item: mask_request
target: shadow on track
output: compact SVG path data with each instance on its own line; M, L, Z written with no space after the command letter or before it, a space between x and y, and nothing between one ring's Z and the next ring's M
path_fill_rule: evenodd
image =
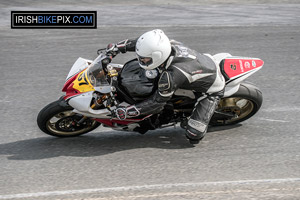
M110 132L92 133L90 134L72 138L66 138L44 137L25 140L4 144L0 144L0 154L7 155L9 160L36 160L62 156L87 157L100 156L126 150L142 148L178 149L193 148L194 146L190 144L185 137L183 129L179 128L175 129L171 128L153 131L150 131L144 135L136 133L114 131ZM239 124L234 126L214 127L209 128L209 132L213 132L231 129L240 126Z

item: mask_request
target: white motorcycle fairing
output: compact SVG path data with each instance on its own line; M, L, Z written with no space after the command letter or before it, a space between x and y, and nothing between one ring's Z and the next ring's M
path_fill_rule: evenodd
M239 89L241 82L257 71L260 70L263 65L263 61L259 59L255 58L239 57L234 57L228 53L220 53L213 56L206 54L213 59L222 72L226 79L224 97L229 97L236 93ZM94 91L89 92L83 93L73 96L68 101L70 105L74 108L74 112L90 117L108 119L106 118L111 118L111 112L107 109L94 110L90 106L93 99L93 95ZM66 82L79 73L89 67L89 66L93 61L79 57L76 61L72 67L67 77ZM190 97L191 99L195 99L195 96L193 92L189 90L178 89L174 94L177 95ZM110 63L111 67L115 67L122 68L123 65ZM100 91L96 86L95 91ZM227 60L230 63L226 63Z

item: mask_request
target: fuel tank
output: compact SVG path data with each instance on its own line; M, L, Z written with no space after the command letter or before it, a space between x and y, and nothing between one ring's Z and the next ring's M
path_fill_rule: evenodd
M128 62L124 65L122 69L119 77L119 81L118 81L121 88L136 101L145 99L151 95L156 91L159 74L157 70L146 70L140 67L140 66L137 59L135 59Z

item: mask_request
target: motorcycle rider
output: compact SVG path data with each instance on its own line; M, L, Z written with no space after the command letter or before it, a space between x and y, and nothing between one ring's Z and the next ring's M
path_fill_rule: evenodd
M151 70L156 69L159 71L158 88L156 92L149 98L137 104L126 107L118 107L113 112L121 121L127 117L135 117L139 115L145 115L159 113L170 99L177 89L191 90L201 95L194 107L192 114L187 121L186 130L186 136L192 144L197 144L206 134L209 122L218 104L220 98L224 93L225 81L216 62L212 56L208 54L201 54L191 49L176 41L169 39L162 30L157 29L145 33L136 39L127 39L116 44L109 44L107 48L107 52L111 52L115 57L119 52L124 53L131 51L135 51L139 62L140 67L146 70Z

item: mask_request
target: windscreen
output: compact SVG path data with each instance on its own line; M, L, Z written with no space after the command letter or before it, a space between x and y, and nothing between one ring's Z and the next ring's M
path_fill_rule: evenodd
M88 73L89 79L91 83L94 87L107 86L109 85L108 81L106 80L106 76L102 66L103 55L99 55L92 63L88 71Z

